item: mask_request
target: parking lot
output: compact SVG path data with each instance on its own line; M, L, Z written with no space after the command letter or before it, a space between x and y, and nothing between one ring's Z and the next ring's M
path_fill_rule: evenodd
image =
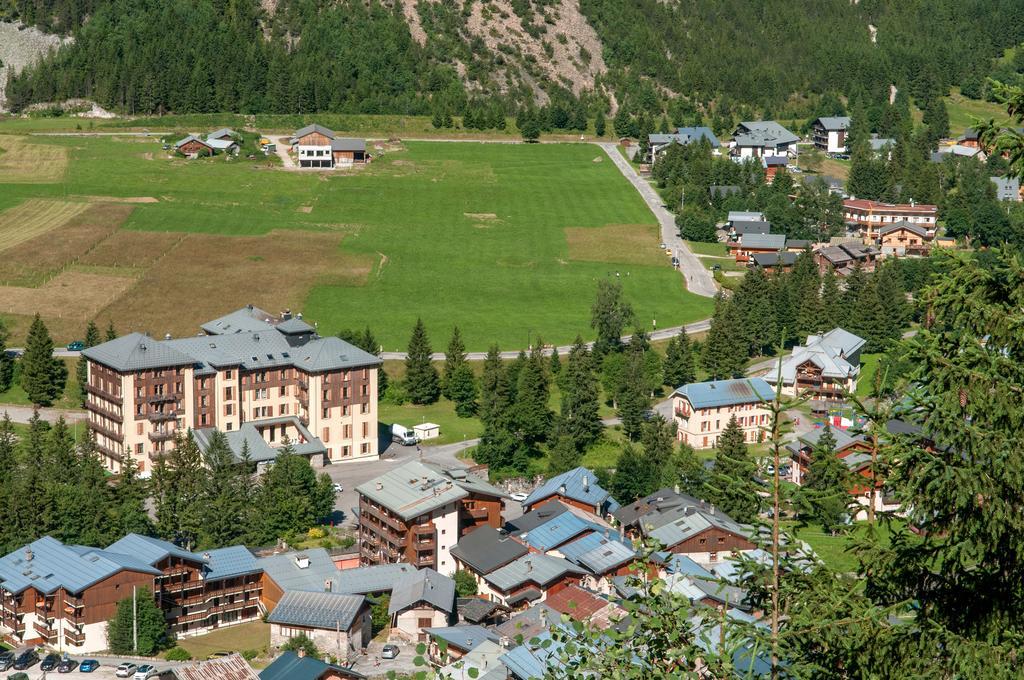
M77 670L69 673L60 674L55 671L42 671L38 662L28 669L23 671L17 671L12 668L0 674L4 680L15 673L26 673L30 680L37 680L61 678L73 679L78 678L90 678L94 680L115 680L115 668L123 661L119 659L106 659L97 657L79 656L70 657L79 662L87 658L94 658L100 662L100 667L90 673L83 673ZM159 671L168 670L179 664L171 662L155 662L155 666ZM140 660L132 663L142 664L148 662ZM44 659L45 653L40 651L40 657ZM164 674L162 678L170 678L170 674Z

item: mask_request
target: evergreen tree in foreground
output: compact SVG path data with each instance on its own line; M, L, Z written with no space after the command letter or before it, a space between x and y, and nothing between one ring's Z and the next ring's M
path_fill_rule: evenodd
M615 399L618 415L622 422L623 431L631 441L640 434L646 412L650 404L650 388L645 370L645 353L641 344L631 342L623 356L623 367L622 376Z
M717 450L714 467L708 485L710 500L736 521L743 523L750 523L757 519L760 503L757 484L754 480L756 466L750 458L742 429L741 430L734 414L717 440Z
M25 352L20 362L21 366L20 383L32 404L40 406L50 406L63 392L68 370L62 360L53 356L53 343L45 325L37 313L31 325L26 342Z
M440 395L440 387L438 374L431 361L432 349L422 319L418 319L411 337L405 362L406 368L406 389L413 404L421 405L435 403Z
M448 383L459 367L466 363L466 356L465 346L460 333L458 326L455 326L445 354L445 361L441 380L442 394L450 400L455 401L450 393Z
M168 629L163 611L157 605L154 597L148 587L140 587L135 592L134 601L131 593L126 597L118 602L115 615L107 624L107 638L110 651L119 655L133 655L150 656L173 645L174 638ZM138 646L133 645L136 626Z
M694 354L687 335L684 330L681 334L671 339L666 349L666 355L663 364L663 376L664 384L674 389L693 382L696 378Z
M621 283L608 279L599 279L597 286L596 298L591 310L591 327L595 329L597 335L593 348L594 355L599 357L609 352L618 350L621 345L621 339L624 329L634 320L634 313L631 305L623 299L623 293Z
M836 440L827 422L813 450L804 483L798 496L798 503L807 515L820 523L825 532L833 532L840 527L846 518L849 495L849 472L846 466L836 455Z
M325 472L318 477L307 458L295 454L294 447L289 441L280 449L273 465L263 476L259 487L255 494L254 506L261 510L252 523L252 541L258 544L270 543L289 534L297 532L303 533L333 511L335 495L330 477Z
M557 424L558 433L569 437L578 452L583 452L600 437L603 427L599 412L599 386L593 366L593 358L580 337L576 341L569 353L566 365L559 377L559 384L561 391L560 411Z
M2 319L0 319L0 392L5 392L10 388L13 380L14 364L13 358L7 355L6 348L6 343L9 338L9 334L4 325Z
M87 400L86 386L88 381L88 362L84 354L79 357L76 368L76 373L78 384L81 407L85 407ZM100 344L100 338L99 331L94 321L90 321L87 327L83 343L85 348L89 348Z

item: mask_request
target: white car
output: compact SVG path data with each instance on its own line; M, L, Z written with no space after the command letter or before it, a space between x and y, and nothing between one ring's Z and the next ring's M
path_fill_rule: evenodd
M341 493L345 490L344 489L343 485L339 483L335 483L334 482L333 487L335 493Z
M145 664L138 667L133 677L133 680L149 680L159 675L157 670L153 665Z
M125 662L116 667L115 676L119 678L126 678L133 677L138 667L136 664Z
M521 503L527 499L528 494L521 492L518 492L510 494L510 498L515 501Z

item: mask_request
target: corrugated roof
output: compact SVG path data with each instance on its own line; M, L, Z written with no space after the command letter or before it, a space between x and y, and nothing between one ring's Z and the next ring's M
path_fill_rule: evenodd
M466 497L470 494L452 479L417 461L411 461L357 487L357 492L384 506L404 519L410 519Z
M508 563L529 552L526 547L511 537L502 534L492 527L484 525L478 528L460 539L456 545L451 550L451 554L480 574L486 574Z
M352 625L367 601L363 595L328 592L310 592L290 591L285 593L266 620L271 623L331 630L341 629L346 632Z
M325 591L325 582L330 581L334 592L353 592L341 590L338 586L339 572L328 552L321 547L299 552L290 552L258 558L256 563L272 581L283 591L300 591L321 592ZM308 561L308 566L300 568L296 560L303 555Z
M178 666L174 669L174 673L178 680L258 680L259 677L240 654L234 652L230 656Z
M743 248L752 248L782 250L785 246L786 238L785 234L758 233L746 233L741 235L739 242Z
M688 399L692 406L699 409L729 406L759 402L766 402L774 399L774 392L764 379L756 377L691 383L678 388L675 393Z
M580 535L587 532L600 531L599 527L591 524L571 513L564 513L520 536L528 545L541 552L547 552Z
M395 583L404 575L417 571L412 565L404 563L396 563L394 564L385 564L349 569L338 572L337 583L339 592L363 594L391 591Z
M631 546L627 545L620 540L617 535L607 537L599 533L593 533L560 547L559 551L568 560L583 567L595 575L602 575L636 559L636 553Z
M294 138L299 138L313 132L317 132L327 137L333 139L336 133L328 128L314 123L299 129L293 135Z
M523 507L530 507L539 502L556 495L594 506L602 513L613 512L620 506L597 482L595 473L585 467L579 467L551 478L531 493L523 503Z
M365 139L347 138L337 138L332 140L331 145L332 151L366 151L366 143Z
M530 582L543 586L569 573L582 574L583 570L564 559L542 554L528 554L482 577L500 590L508 591L519 585Z
M67 546L48 535L0 558L0 585L10 593L19 593L30 587L44 593L51 593L62 587L70 593L79 593L86 588L121 571L131 571L160 576L160 571L132 556L83 546Z
M132 555L152 566L169 556L173 556L196 563L205 562L201 556L186 550L168 541L131 532L106 548L107 551Z
M493 632L479 625L471 625L461 624L455 626L445 627L423 628L423 632L435 638L446 641L449 645L463 651L470 651L487 641L499 642L501 638Z
M439 610L450 614L453 610L455 605L455 582L450 578L441 574L430 568L424 568L414 572L403 574L393 584L389 605L389 614L393 615L419 603L424 602Z
M204 576L206 580L219 580L247 574L257 573L262 571L255 556L245 546L237 545L207 551L204 556L208 555L208 566Z
M319 680L329 670L333 670L346 678L361 679L367 677L351 669L331 665L308 656L300 657L294 652L288 652L284 653L259 673L260 680Z

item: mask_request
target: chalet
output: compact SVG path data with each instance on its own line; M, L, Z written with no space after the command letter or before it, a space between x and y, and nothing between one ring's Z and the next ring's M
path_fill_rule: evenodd
M809 335L804 346L797 345L781 364L781 393L788 396L804 395L812 397L812 409L820 411L825 410L829 404L844 400L847 394L855 391L860 371L860 352L867 341L841 328L836 328L822 335ZM766 382L774 385L779 376L777 369L771 369L765 377Z
M996 188L996 196L998 200L1010 202L1021 202L1024 198L1024 192L1022 190L1019 178L1013 177L991 177L990 179Z
M366 163L368 159L365 140L337 137L333 131L316 123L297 130L292 137L292 145L296 150L300 167L311 168L330 169L341 166Z
M595 474L586 468L579 467L551 478L531 493L523 502L523 509L527 512L549 502L558 501L583 510L599 517L605 517L619 507L618 502L596 482Z
M206 136L207 140L234 141L238 135L234 130L227 128L222 128L211 132Z
M430 567L446 575L454 573L455 565L450 552L460 538L478 527L487 525L497 529L502 523L501 514L506 493L489 484L485 480L463 470L448 470L411 461L357 487L359 498L359 539L362 563L368 565L404 562L420 567Z
M285 594L266 620L270 625L271 646L278 649L295 636L304 635L315 643L318 648L337 658L346 658L351 654L366 648L371 638L372 628L370 605L365 596L326 591L316 592L289 591Z
M957 158L976 158L984 162L986 156L985 152L979 147L955 144L953 145L941 147L930 155L930 161L934 163L943 163L948 157Z
M777 173L784 171L789 161L788 157L784 156L769 156L761 156L762 167L765 173L765 184L772 184Z
M955 141L958 145L966 147L980 149L981 145L980 134L975 128L966 128L963 134Z
M847 154L847 131L851 122L850 117L819 117L812 124L812 134L815 147L830 154Z
M625 617L625 610L610 602L607 598L578 586L572 585L549 597L544 604L573 620L590 623L594 627L601 629L607 628L611 618Z
M765 216L763 212L745 211L730 211L727 216L727 225L734 226L740 222L765 222Z
M930 250L933 237L933 232L922 226L906 222L898 222L880 228L877 232L877 239L875 243L880 249L882 255L903 256L926 256Z
M919 225L934 231L938 209L936 205L911 203L907 204L891 204L862 199L847 199L843 201L844 218L848 226L861 231L866 242L873 242L876 237L876 231L883 226L903 221Z
M322 548L315 548L300 552L281 553L258 558L257 563L262 572L261 606L264 611L272 612L281 600L286 592L298 591L303 592L342 592L337 586L338 572L328 552Z
M791 272L800 253L787 250L782 252L758 253L751 256L748 261L748 266L777 271L781 271L787 273Z
M428 651L428 657L436 663L443 659L447 662L459 660L485 643L496 643L500 642L500 637L492 631L477 625L458 624L460 625L426 628L425 634L429 640ZM446 650L442 652L440 642L444 643Z
M439 668L437 672L438 677L450 680L508 680L513 677L507 667L502 663L501 658L509 650L494 641L488 639L460 657L459 659Z
M417 571L412 565L402 563L365 566L339 572L337 580L339 592L368 595L375 596L391 592L398 580Z
M876 134L872 134L868 141L869 147L874 155L879 158L883 158L886 160L891 160L892 150L896 145L895 139L891 138L881 138Z
M613 515L628 537L635 539L641 538L642 534L641 520L646 515L654 511L661 511L671 508L682 506L695 507L710 511L712 506L704 501L680 492L677 488L663 488L620 508Z
M508 564L491 572L483 577L480 590L481 595L513 609L522 607L532 602L543 601L549 594L553 594L572 584L579 584L585 573L583 569L564 559L543 554L531 553L519 558Z
M498 603L474 596L456 599L456 606L458 620L481 625L490 626L498 625L506 619L508 610Z
M176 666L174 670L174 676L179 680L259 680L259 677L249 664L240 654L236 652L224 657L210 659Z
M766 221L757 221L751 220L749 221L738 221L730 223L727 234L730 240L734 241L746 234L770 234L771 223Z
M484 576L504 566L529 553L527 547L504 532L485 526L477 529L462 538L451 551L457 569L468 571L474 575L479 585ZM552 508L559 504L547 504L543 508Z
M761 441L764 429L769 424L769 412L765 404L774 398L774 391L762 378L749 378L691 383L678 388L672 395L674 417L677 427L677 439L699 449L714 448L718 437L734 414L747 442Z
M389 602L389 615L391 619L391 629L390 634L392 639L421 642L427 642L426 629L445 626L454 622L455 606L455 581L431 569L427 568L403 575L394 582Z
M196 158L202 155L214 155L214 149L211 143L191 134L175 143L173 148L178 152L190 158Z
M835 245L826 246L814 252L814 256L821 272L825 272L830 267L838 276L847 277L856 267L859 262L862 271L873 271L879 252L876 247L862 244L856 241L840 242Z
M756 546L750 541L751 527L739 524L714 506L694 505L682 503L673 505L663 505L652 510L640 517L639 524L642 537L657 541L665 551L675 554L684 554L699 563L706 564L714 563L727 554L752 550Z
M627 540L623 539L619 533L606 530L602 532L589 532L578 538L559 547L553 554L564 558L584 570L586 574L581 580L581 585L593 591L608 594L612 588L611 579L630 573L638 555Z
M761 158L765 156L796 156L799 137L774 121L751 121L740 123L733 133L734 138L730 152L734 159L740 161L750 158Z
M365 676L349 668L331 664L302 654L289 651L284 653L276 659L259 673L260 680L365 680Z
M778 253L785 250L786 238L785 234L775 234L754 232L740 235L736 242L731 242L727 244L737 263L748 263L752 255L759 253Z
M652 163L674 143L683 146L703 140L707 140L712 149L718 149L721 145L719 141L710 128L700 126L698 127L679 127L675 133L653 133L648 136L649 153L646 161Z

